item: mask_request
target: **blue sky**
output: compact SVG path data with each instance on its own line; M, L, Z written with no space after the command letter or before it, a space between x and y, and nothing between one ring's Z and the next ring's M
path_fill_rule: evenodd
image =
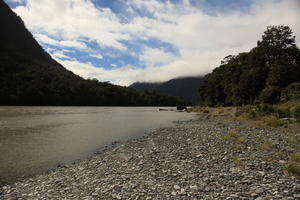
M175 77L203 75L209 72L219 64L221 59L227 55L250 50L261 36L266 27L271 24L283 24L290 25L297 37L300 32L299 0L268 0L264 1L254 0L50 0L5 0L9 5L23 20L36 39L50 55L68 69L85 78L96 78L102 81L109 81L116 84L128 85L136 81L165 81Z

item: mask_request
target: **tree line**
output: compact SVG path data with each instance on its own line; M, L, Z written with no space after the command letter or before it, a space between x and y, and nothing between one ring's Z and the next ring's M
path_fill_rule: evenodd
M241 53L237 55L229 55L222 60L220 66L214 69L212 73L206 75L203 82L200 86L199 91L201 105L214 106L223 106L240 105L260 103L269 103L273 104L295 98L300 95L300 51L296 44L295 37L289 26L279 25L281 26L268 26L263 35L261 40L257 42L257 46L246 53Z
M5 53L0 52L0 100L0 105L38 105L73 106L161 106L159 105L168 106L185 105L189 103L184 100L173 96L160 94L153 92L141 92L125 87L118 86L105 82L101 82L95 79L84 79L67 70L57 63L50 63L32 59L18 53L5 51Z
M26 28L21 18L16 15L3 0L0 0L0 27L3 27L0 32L0 105L34 105L77 106L168 106L185 105L189 103L184 100L173 96L158 94L154 92L139 92L133 89L114 85L109 83L99 81L95 79L84 79L68 70L51 58L51 57L38 43Z

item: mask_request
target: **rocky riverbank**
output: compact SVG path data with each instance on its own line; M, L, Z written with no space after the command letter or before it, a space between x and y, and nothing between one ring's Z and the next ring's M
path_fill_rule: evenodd
M90 159L73 165L61 167L48 174L38 176L1 188L0 193L0 199L142 199L225 199L300 199L300 181L284 170L290 154L294 147L289 144L290 134L287 130L280 128L272 129L264 127L255 127L236 121L232 117L224 116L209 117L203 114L199 119L185 122L177 122L173 127L161 128L154 131L141 138L117 144L98 153ZM299 142L295 136L297 146Z

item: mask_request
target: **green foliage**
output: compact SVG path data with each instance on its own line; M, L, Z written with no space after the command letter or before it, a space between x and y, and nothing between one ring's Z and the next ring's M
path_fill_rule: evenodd
M297 104L297 105L291 108L290 111L291 115L296 118L300 118L300 104Z
M246 138L244 134L239 133L235 130L232 130L230 131L222 137L224 138L222 139L229 140L230 140L234 142L240 143L244 143L246 142Z
M139 92L133 89L118 86L92 79L85 80L62 67L61 65L52 60L46 61L35 60L19 53L5 52L0 50L0 97L0 105L69 105L96 106L100 105L105 106L134 106L138 105L143 106L154 106L163 105L167 106L176 105L185 105L188 103L179 98L166 95L158 94L154 92Z
M13 73L7 73L7 71L11 70L2 65L4 62L0 58L0 68L5 69L6 73L0 77L0 82L1 86L0 93L0 105L69 105L96 106L100 105L105 106L132 106L139 105L148 106L163 105L167 106L176 105L186 105L185 101L178 98L166 95L163 95L152 92L139 92L135 90L106 83L102 83L97 80L85 80L59 66L50 66L46 63L35 63L27 65L10 60L8 63L12 67L20 68Z
M213 72L205 76L204 80L199 89L200 101L200 105L217 106L224 105L228 106L233 105L241 105L259 103L269 103L273 104L278 102L282 96L285 98L292 98L292 91L300 88L299 84L300 80L300 51L297 47L295 41L295 36L293 36L291 29L287 26L269 26L262 37L262 41L258 41L258 45L247 53L241 53L235 57L231 55L224 58L220 66L216 68ZM292 86L286 90L286 89L290 85Z
M290 117L291 113L290 115L290 110L287 108L282 108L278 107L274 110L276 110L276 112L280 118L283 118Z
M238 107L236 112L235 115L236 117L240 117L249 119L256 120L259 116L259 114L257 110L257 107L249 105L245 105L247 106Z
M0 0L0 26L4 28L0 32L0 105L40 105L97 106L156 106L163 105L165 106L186 105L187 101L172 96L159 94L152 92L139 92L135 90L110 84L105 82L100 82L95 79L90 79L86 80L65 69L65 68L50 57L37 42L29 31L25 27L22 21L4 2Z
M261 105L257 105L256 107L258 111L259 112L264 115L274 114L275 112L275 110L273 106L268 104L259 104Z
M246 167L246 162L237 156L234 156L233 158L233 162L236 167L243 169Z
M266 125L271 127L275 127L282 126L289 122L289 121L279 119L279 117L290 117L289 109L284 107L281 107L277 105L264 104L260 104L258 105L245 105L247 106L238 107L236 114L236 116L240 119L247 119L254 120L261 124L262 125Z
M270 151L273 147L274 146L272 142L272 141L265 139L261 145L261 147L260 145L261 150L266 151Z
M288 171L298 176L300 176L300 154L299 152L297 153L292 153L288 162L286 166L287 171Z
M287 101L300 99L300 82L295 82L293 83L292 83L286 88L282 91L281 96L281 101Z
M273 104L279 101L280 99L281 92L281 88L277 86L269 86L262 90L262 91L259 96L259 102L268 103Z
M287 54L289 55L295 52L297 48L296 46L295 37L293 34L292 30L287 26L279 25L281 26L268 26L267 29L262 37L262 41L258 41L258 47L263 50L267 58L267 60L270 64L275 60L281 55Z

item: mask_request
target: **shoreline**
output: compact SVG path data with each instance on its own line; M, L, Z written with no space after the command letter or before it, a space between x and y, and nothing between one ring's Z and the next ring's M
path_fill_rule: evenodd
M70 108L62 109L58 108L32 109L27 107L21 110L17 108L2 109L1 124L1 135L3 139L1 149L2 155L0 159L0 187L31 178L38 174L45 174L59 166L69 165L75 162L81 161L89 158L96 152L115 141L122 141L139 137L153 129L165 126L172 126L172 121L192 119L195 116L187 113L169 112L158 112L159 107L143 108L101 108L97 109L93 108Z
M101 147L100 147L93 152L90 153L90 155L70 161L61 162L55 166L35 173L30 175L25 175L7 182L5 182L2 185L0 181L0 198L1 196L1 188L3 187L12 185L19 182L23 182L29 179L32 179L38 176L42 175L46 175L60 169L61 168L68 168L73 165L75 165L88 160L92 159L99 154L102 154L103 151L108 151L113 148L123 143L128 141L142 138L153 131L160 128L158 128L155 128L144 131L144 132L133 137L128 139L120 140L116 140ZM166 127L174 126L176 124L174 123L189 121L195 119L190 119L186 120L178 120L172 121L170 126L162 126L161 128Z
M300 198L300 181L282 170L287 160L265 161L264 157L272 154L280 149L281 144L275 144L274 150L266 151L258 151L255 143L250 136L253 133L259 133L267 136L276 131L281 134L279 130L270 130L248 126L240 122L235 121L230 117L222 116L211 118L206 115L198 117L199 119L175 122L173 126L156 129L139 138L123 141L113 145L108 145L85 160L69 165L60 167L46 173L0 188L0 198L9 199L45 198L50 199L72 198L87 199L259 199L295 199ZM245 140L238 145L230 139L226 139L230 131L239 129Z

